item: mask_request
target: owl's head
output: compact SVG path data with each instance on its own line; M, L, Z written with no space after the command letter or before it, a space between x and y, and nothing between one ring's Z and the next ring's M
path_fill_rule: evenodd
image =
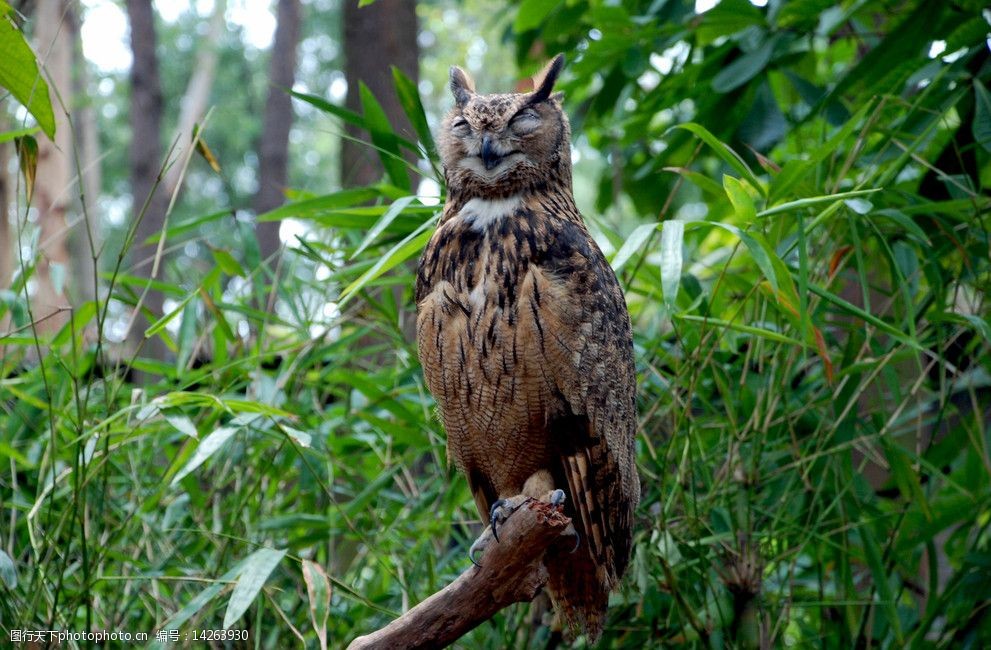
M477 94L473 82L463 70L453 65L450 72L450 86L455 99L455 106L444 119L438 141L449 193L465 198L478 197L500 197L562 185L571 188L570 129L567 118L561 108L560 95L552 93L554 84L563 66L563 56L557 55L534 78L533 91L529 93Z

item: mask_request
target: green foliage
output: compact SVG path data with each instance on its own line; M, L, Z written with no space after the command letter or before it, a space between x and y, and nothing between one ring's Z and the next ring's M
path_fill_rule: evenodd
M626 288L635 330L641 421L638 455L643 488L632 567L613 599L602 647L659 646L985 647L991 640L987 585L991 577L991 421L991 366L988 108L987 24L976 3L907 2L895 16L887 2L792 1L759 8L743 0L726 0L699 16L688 2L517 2L503 21L526 73L541 63L529 53L565 51L570 60L563 83L576 137L576 184L588 219ZM447 466L443 434L418 368L412 336L411 261L426 241L439 210L410 192L406 152L418 153L440 183L428 112L410 81L397 74L395 85L420 142L393 133L374 97L365 92L360 115L311 94L294 93L301 104L366 128L387 172L379 185L322 194L298 191L292 203L258 218L305 223L276 271L258 263L249 225L214 207L169 226L165 245L180 246L199 236L212 252L177 280L157 284L174 303L145 334L166 341L175 362L154 362L108 338L108 325L127 316L145 286L127 273L107 273L99 302L80 305L65 329L36 341L24 299L28 266L0 296L0 316L11 320L0 363L0 494L5 523L0 560L0 628L245 629L261 647L341 645L429 595L467 567L466 550L480 527L465 481ZM543 647L547 630L530 627L527 608L515 607L466 636L464 647ZM162 378L141 388L130 383L133 368ZM241 250L214 233L225 228L249 244ZM945 41L945 54L929 57L932 41Z
M55 130L55 120L50 98L48 84L40 74L35 56L14 23L12 9L7 3L0 1L0 87L5 88L35 117L40 127L50 138L54 138Z

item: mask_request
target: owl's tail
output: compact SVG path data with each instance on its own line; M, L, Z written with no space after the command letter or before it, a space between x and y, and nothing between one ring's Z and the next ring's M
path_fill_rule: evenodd
M574 636L584 631L590 646L597 642L602 632L606 617L609 594L616 581L606 566L596 563L593 558L588 544L582 544L572 554L566 550L549 552L545 558L549 576L547 588L557 613Z

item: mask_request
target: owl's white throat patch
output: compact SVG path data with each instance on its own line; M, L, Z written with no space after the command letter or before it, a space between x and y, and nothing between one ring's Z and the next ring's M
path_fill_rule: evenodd
M473 198L466 202L459 212L459 217L465 221L474 231L484 231L491 225L505 218L512 216L522 203L522 196L515 195L510 197L498 199L491 199Z

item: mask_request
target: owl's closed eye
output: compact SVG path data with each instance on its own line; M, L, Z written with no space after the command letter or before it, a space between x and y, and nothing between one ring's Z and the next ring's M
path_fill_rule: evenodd
M570 185L570 131L566 117L560 106L560 95L551 92L561 67L560 59L555 59L535 79L534 92L528 93L481 94L475 91L474 84L464 71L456 67L451 69L451 88L455 98L455 105L444 121L439 139L441 157L446 171L449 189L465 192L467 198L516 193L535 184L547 169L559 171L562 181Z

